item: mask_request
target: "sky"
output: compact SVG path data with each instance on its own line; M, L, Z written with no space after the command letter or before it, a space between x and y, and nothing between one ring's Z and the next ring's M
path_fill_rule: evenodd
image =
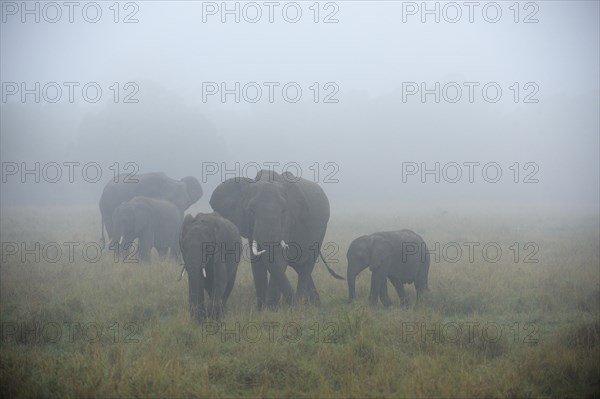
M472 10L463 2L340 1L334 2L197 2L193 1L77 2L69 23L69 8L62 3L1 1L0 74L2 85L0 153L2 164L2 206L96 204L103 186L116 170L138 173L162 171L175 178L194 174L203 184L206 195L199 201L207 206L213 187L234 174L255 174L255 165L285 169L322 184L332 203L370 204L387 201L438 205L514 203L599 208L599 2L597 1L478 2ZM102 171L98 180L79 170L69 182L67 161ZM52 182L57 163L63 176ZM35 93L22 96L22 88ZM24 168L35 172L22 175Z

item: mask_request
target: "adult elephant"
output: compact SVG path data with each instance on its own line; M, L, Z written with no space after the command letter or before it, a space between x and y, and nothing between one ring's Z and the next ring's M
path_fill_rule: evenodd
M238 227L240 234L247 239L251 245L251 258L253 275L257 298L257 306L260 311L266 304L273 309L278 305L281 293L289 305L308 294L309 301L318 305L320 300L311 274L320 251L330 214L329 200L319 185L288 173L281 175L273 171L261 170L254 179L238 177L226 180L215 189L210 200L211 207ZM288 264L298 273L296 296L285 274L285 270ZM338 279L344 279L330 268L321 256L329 272Z
M104 229L106 229L109 241L113 241L115 234L112 222L112 216L115 209L121 203L128 201L137 196L165 199L176 205L182 213L189 207L200 199L204 193L198 180L194 177L188 176L178 181L167 176L163 173L158 172L137 175L134 177L123 175L119 175L115 180L111 180L104 188L99 204L101 216L101 245L104 249L105 244Z
M188 273L189 293L189 308L193 319L202 322L207 315L204 305L204 290L208 292L210 299L208 310L208 316L219 320L222 316L224 306L232 290L235 280L242 249L240 236L237 228L228 220L215 213L211 214L198 213L195 217L188 214L184 220L181 232L180 245L185 267Z
M150 261L151 248L155 247L162 259L170 248L170 256L175 260L180 259L179 239L182 223L182 214L179 208L169 201L161 199L142 197L135 197L129 201L119 204L113 212L112 220L115 236L109 247L120 247L120 255L127 256L133 248L133 241L139 238L137 253L140 260L146 262Z
M407 296L402 285L414 283L417 294L417 303L419 303L424 290L428 290L428 274L430 263L430 254L422 237L410 230L399 230L401 231L380 232L359 237L351 243L347 252L348 269L347 276L350 303L355 299L355 281L358 274L368 266L372 272L369 299L371 304L375 305L380 299L385 307L389 307L391 302L387 293L387 279L389 279L396 290L402 305L407 305Z

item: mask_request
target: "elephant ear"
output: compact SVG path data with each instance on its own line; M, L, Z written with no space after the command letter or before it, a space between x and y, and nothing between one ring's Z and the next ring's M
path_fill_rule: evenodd
M299 183L298 184L299 178L290 179L286 177L282 179L281 183L285 189L287 208L287 218L286 222L288 235L291 228L291 226L301 226L306 224L309 219L309 209L306 197ZM286 237L286 241L290 241L290 237Z
M214 211L230 221L238 228L241 235L245 237L249 236L249 227L244 218L243 211L243 203L245 190L254 180L242 177L237 177L226 180L218 186L214 190L209 203Z
M116 222L118 218L122 218L127 202L122 202L115 207L112 213L111 218L112 222L114 223Z
M182 182L186 185L186 189L188 196L189 202L187 205L186 209L195 203L201 198L203 194L203 190L199 182L196 178L191 176L188 176L181 179Z
M182 224L182 228L181 231L183 236L186 233L190 227L191 223L192 223L195 221L195 217L190 214L187 214L184 219Z
M371 251L369 265L370 270L373 271L377 269L383 265L383 264L387 264L392 261L393 248L393 244L386 238L377 234L373 234L375 235L370 236L370 249Z
M186 235L187 235L191 225L193 223L195 219L196 218L189 214L187 214L184 219L182 225L179 236L179 243L180 249L183 249L183 240Z
M182 212L186 210L189 206L190 200L185 183L176 181L175 186L167 197L165 198L177 206Z
M229 223L223 218L218 215L213 215L211 219L212 223L211 226L213 230L215 242L219 245L229 245L231 240L230 236L230 232L227 228ZM218 250L221 251L225 249L229 250L233 249L228 246L223 248L219 247Z
M350 244L348 248L347 254L352 254L356 256L364 254L365 257L370 258L371 250L371 240L372 242L371 236L366 235L362 235L353 240Z

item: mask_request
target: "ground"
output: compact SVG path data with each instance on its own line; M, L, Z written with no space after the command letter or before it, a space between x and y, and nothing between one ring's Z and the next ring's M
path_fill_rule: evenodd
M502 211L408 210L400 205L381 208L379 213L353 209L333 211L326 239L325 255L337 272L345 276L347 244L355 237L376 231L409 228L422 235L433 253L429 277L429 291L422 306L414 309L415 287L407 286L412 306L402 309L391 285L388 289L394 305L389 309L367 306L370 272L364 270L357 282L358 300L349 306L346 282L333 279L319 262L313 275L323 303L319 308L308 306L257 313L250 267L247 261L240 263L238 278L222 322L193 323L187 311L187 274L179 281L180 265L154 257L151 265L114 262L111 252L96 256L94 243L99 239L99 217L95 207L2 209L2 259L0 271L0 318L2 329L0 348L0 397L308 397L591 397L600 395L600 272L598 215L544 210ZM289 268L287 273L295 286L295 272Z

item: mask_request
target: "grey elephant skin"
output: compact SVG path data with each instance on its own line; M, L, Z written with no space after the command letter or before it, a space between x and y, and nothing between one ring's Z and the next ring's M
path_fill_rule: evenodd
M388 307L392 304L387 293L387 278L392 283L400 299L402 305L407 305L407 296L403 285L414 283L417 295L417 304L421 301L423 291L428 290L428 277L430 258L427 247L421 236L410 230L399 230L401 231L380 232L359 237L352 242L347 252L348 269L347 276L350 303L356 298L355 283L357 275L368 266L372 272L369 300L372 305L376 304L379 298L384 306Z
M179 238L182 222L182 211L170 201L161 199L142 197L134 197L134 198L117 206L113 213L112 222L114 233L110 248L119 248L120 256L129 257L133 248L133 240L138 239L137 255L142 262L150 262L150 256L152 248L156 248L161 258L165 257L169 248L171 257L176 260L180 258Z
M321 302L311 275L325 235L330 213L329 201L321 187L316 183L285 173L281 175L275 172L263 170L258 173L255 179L243 178L231 178L220 184L213 193L209 202L212 208L237 226L241 235L249 240L251 248L251 256L252 270L257 298L257 307L260 311L267 305L271 308L277 308L282 294L289 305L294 304L297 299L307 299L315 305ZM298 283L295 295L285 272L288 263L298 274ZM336 278L344 279L332 270L323 259L323 261L330 273Z
M234 285L242 249L241 238L236 226L226 219L215 213L211 214L198 213L195 217L187 214L184 220L181 233L180 245L184 261L184 266L188 273L189 293L189 305L192 318L201 322L208 316L217 319L222 317L224 307ZM210 297L208 313L204 306L204 293L205 289Z
M185 177L179 181L171 178L160 172L143 174L132 177L125 175L119 175L115 180L111 180L104 188L99 202L99 206L101 215L101 247L105 246L104 228L105 226L109 241L113 240L115 232L112 223L112 216L114 211L119 204L130 200L135 197L140 196L151 198L158 198L168 200L177 206L183 214L183 212L202 197L203 193L202 187L196 178L191 176Z

